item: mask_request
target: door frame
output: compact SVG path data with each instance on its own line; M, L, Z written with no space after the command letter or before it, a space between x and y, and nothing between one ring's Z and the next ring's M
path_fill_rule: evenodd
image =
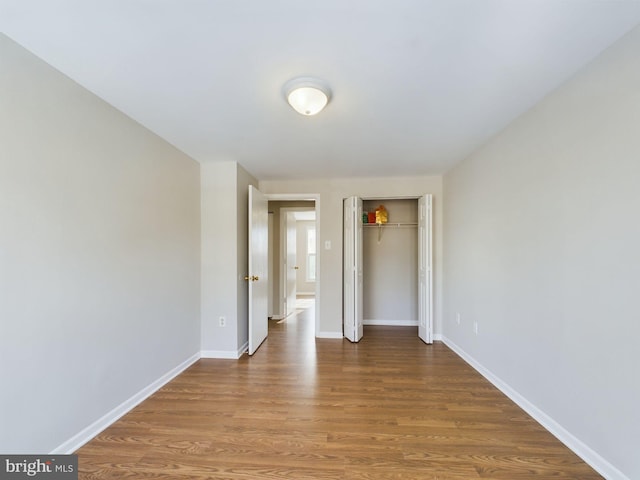
M316 217L316 274L315 297L315 336L317 337L320 331L320 315L321 281L321 263L322 252L320 238L321 238L320 219L320 194L286 194L272 193L270 194L264 194L268 201L314 201ZM298 207L297 210L302 210L304 207ZM296 209L294 206L290 208Z

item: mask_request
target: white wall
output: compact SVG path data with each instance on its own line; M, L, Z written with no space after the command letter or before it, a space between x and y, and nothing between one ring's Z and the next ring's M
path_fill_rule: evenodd
M257 181L234 161L202 163L201 167L202 199L201 203L202 221L202 288L201 299L202 305L201 348L205 357L237 358L245 348L248 340L248 287L244 277L247 273L248 265L248 184L257 185ZM219 323L220 316L225 318L225 326L221 327Z
M354 194L364 198L385 197L417 197L426 193L434 194L434 308L434 329L437 334L441 331L442 268L442 176L417 176L399 178L367 178L265 181L260 181L260 188L264 193L283 194L320 194L319 233L322 252L319 268L319 283L320 297L319 306L320 336L329 336L342 335L342 281L343 199ZM331 250L324 250L325 241L331 241Z
M640 478L640 414L640 383L637 369L640 364L638 290L640 271L640 190L637 183L640 178L640 28L634 30L573 78L445 176L445 286L444 333L447 338L555 422L609 478ZM472 333L472 321L479 321L479 335ZM460 326L455 323L456 311L462 314Z
M239 248L236 236L238 219L236 206L237 200L236 179L237 163L230 162L213 162L201 164L201 210L202 254L201 309L202 313L201 330L201 349L210 353L205 356L235 356L238 348L237 341L238 322L237 307L238 290L237 273L237 265L232 259L237 258ZM225 317L226 327L219 327L219 317Z
M0 34L0 385L0 451L4 453L44 453L53 451L114 408L199 352L199 301L200 232L199 227L199 164Z

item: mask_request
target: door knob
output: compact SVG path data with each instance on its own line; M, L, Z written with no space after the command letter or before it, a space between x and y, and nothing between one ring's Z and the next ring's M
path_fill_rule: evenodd
M245 276L244 279L246 281L250 280L250 277L249 276Z
M253 276L252 279L252 281L258 281L259 279L259 277L257 276Z
M297 266L295 266L294 269L297 270L300 268Z

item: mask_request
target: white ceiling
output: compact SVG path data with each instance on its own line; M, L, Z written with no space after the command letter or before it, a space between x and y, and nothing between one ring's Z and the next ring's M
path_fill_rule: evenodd
M0 0L0 30L88 89L201 162L216 160L236 160L260 179L441 174L545 96L622 35L640 23L640 0L325 0L318 2L295 0ZM281 88L288 79L301 75L315 75L329 82L334 94L326 110L315 117L302 117L285 103Z

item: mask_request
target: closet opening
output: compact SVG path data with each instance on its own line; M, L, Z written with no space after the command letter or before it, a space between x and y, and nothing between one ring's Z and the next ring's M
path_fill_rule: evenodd
M415 326L417 334L425 343L432 343L432 247L431 194L416 198L380 198L363 200L357 197L351 197L344 200L343 313L344 336L352 342L358 342L363 336L363 325ZM375 214L382 209L384 214Z
M416 199L393 199L377 200L363 200L363 220L365 214L372 213L375 220L375 209L382 205L388 213L388 222L382 224L363 222L363 325L405 326L418 326L418 205Z

